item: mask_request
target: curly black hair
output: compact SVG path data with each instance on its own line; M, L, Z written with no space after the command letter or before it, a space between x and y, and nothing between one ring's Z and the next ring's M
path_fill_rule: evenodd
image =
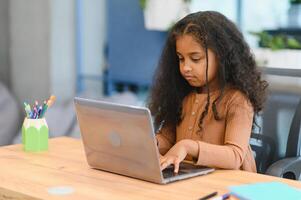
M185 17L176 23L170 31L161 55L157 69L154 77L150 95L148 101L148 106L154 117L154 122L156 127L160 127L163 123L174 129L182 120L182 101L191 91L198 89L191 86L182 76L179 69L179 60L176 51L176 41L177 37L187 34L191 35L204 48L206 55L206 84L203 89L206 89L207 95L207 102L199 121L199 127L201 130L203 119L207 114L209 109L210 101L208 82L208 48L214 52L218 61L218 78L221 85L221 92L219 96L213 100L212 107L215 119L219 120L216 104L222 99L224 91L226 85L230 85L239 90L248 97L253 107L255 115L262 110L266 95L266 89L268 85L266 81L261 79L261 74L256 65L254 57L248 45L245 41L242 34L238 29L235 24L228 19L223 15L214 11L205 11L190 14Z

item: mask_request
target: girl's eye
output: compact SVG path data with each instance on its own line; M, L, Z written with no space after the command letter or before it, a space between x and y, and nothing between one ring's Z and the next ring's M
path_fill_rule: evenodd
M200 61L200 58L191 58L191 59L193 62L197 62Z
M184 58L178 57L180 58L178 58L180 62L184 61Z

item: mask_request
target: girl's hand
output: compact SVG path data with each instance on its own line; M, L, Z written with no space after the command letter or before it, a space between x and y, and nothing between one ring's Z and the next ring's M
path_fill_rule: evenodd
M179 169L179 165L185 158L187 154L187 152L186 145L184 140L182 140L175 144L165 155L160 157L160 164L161 170L163 170L167 167L172 164L174 165L174 173L178 173Z

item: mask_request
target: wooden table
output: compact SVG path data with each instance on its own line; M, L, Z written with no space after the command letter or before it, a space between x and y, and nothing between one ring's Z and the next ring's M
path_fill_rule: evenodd
M159 185L139 180L97 170L90 169L86 162L83 147L80 140L71 138L64 137L60 138L50 139L49 151L41 153L32 153L24 152L21 145L4 146L0 148L0 162L1 166L0 175L0 199L18 199L22 200L33 199L70 199L74 200L103 199L168 199L172 200L181 199L196 199L213 191L217 191L221 194L227 192L228 186L237 185L247 183L274 181L280 181L301 189L301 182L289 180L258 174L232 170L218 170L211 174L177 182L166 185ZM73 193L62 195L49 194L50 188L62 186L73 189Z

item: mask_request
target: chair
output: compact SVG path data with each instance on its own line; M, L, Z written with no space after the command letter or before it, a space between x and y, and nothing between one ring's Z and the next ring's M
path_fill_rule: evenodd
M262 130L257 133L255 132L251 134L251 142L250 140L251 147L255 154L255 158L258 172L266 174L290 179L299 180L301 169L301 160L300 153L301 137L299 133L301 124L301 103L300 94L295 92L271 91L264 109L263 113L260 117Z

